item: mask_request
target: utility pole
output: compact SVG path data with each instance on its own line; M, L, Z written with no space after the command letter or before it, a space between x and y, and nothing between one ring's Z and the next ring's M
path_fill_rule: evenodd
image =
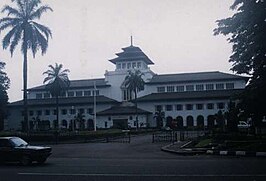
M97 91L96 87L96 83L94 80L94 131L96 131L96 125L97 123L96 118L97 120L96 115L96 91Z

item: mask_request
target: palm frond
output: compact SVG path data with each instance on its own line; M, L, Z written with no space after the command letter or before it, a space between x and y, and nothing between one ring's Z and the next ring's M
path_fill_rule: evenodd
M16 17L18 17L22 18L23 16L23 14L22 14L16 9L8 5L5 5L1 12L3 13L7 12L8 16L13 15Z
M53 9L47 5L46 5L39 7L36 11L32 12L29 16L29 19L34 20L32 19L38 18L36 19L40 19L40 18L43 13L48 11L49 9L52 13L53 11Z
M2 41L3 50L4 49L6 49L10 44L12 36L14 36L14 35L19 27L20 26L16 26L10 30L5 36Z
M11 43L10 48L11 56L13 56L13 53L16 47L21 39L22 34L22 30L20 26L15 33L13 37L13 39Z
M28 17L32 14L31 13L35 11L35 7L36 9L41 2L40 0L23 0L26 1L27 6L26 8L26 10L27 8L26 13Z
M42 55L46 53L48 47L48 43L44 36L36 29L35 30L36 36L38 43L38 47L40 47L42 52Z
M47 42L49 38L49 36L52 37L52 33L50 29L47 27L38 23L34 22L31 23L39 30L46 35Z

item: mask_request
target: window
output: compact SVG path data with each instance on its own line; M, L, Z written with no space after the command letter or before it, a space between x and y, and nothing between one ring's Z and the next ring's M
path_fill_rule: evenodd
M174 92L175 91L174 88L176 87L172 86L167 86L167 92Z
M127 63L127 69L131 69L131 63Z
M82 95L82 91L76 91L76 97L81 97Z
M84 91L84 96L91 96L91 91Z
M76 110L74 109L70 109L70 114L72 115L76 114Z
M42 110L38 110L37 113L38 117L40 115L42 115Z
M122 63L122 69L126 69L126 63Z
M32 116L34 115L34 111L30 110L32 111L29 111L29 115Z
M93 114L93 108L88 108L87 110L87 114Z
M186 87L186 91L194 91L194 85L187 85Z
M162 111L163 110L162 107L163 109L162 105L156 105L155 107L155 111Z
M62 109L61 112L62 115L66 115L67 113L67 109Z
M219 83L217 84L216 85L216 90L223 90L224 88L224 84L223 83Z
M226 89L234 89L234 83L226 83Z
M42 93L36 93L36 99L42 99Z
M74 92L73 91L69 91L68 93L68 97L74 97Z
M196 91L203 91L204 89L204 85L202 84L198 84L200 85L196 85Z
M206 90L214 90L214 84L206 84Z
M132 68L136 68L136 62L133 62L132 64Z
M183 110L183 105L181 104L177 104L176 106L176 110L179 110L177 111L182 110Z
M217 103L217 108L220 109L224 109L225 108L225 104L221 102L219 103Z
M53 115L57 115L57 110L55 110L57 109L53 110Z
M207 105L207 109L214 109L214 104L212 103L208 103Z
M160 93L165 92L165 87L157 87L157 92Z
M50 115L50 110L45 110L45 115Z
M105 120L105 128L107 128L107 122Z
M172 111L173 110L172 105L166 105L166 111Z
M84 114L84 109L82 108L80 108L79 111L80 114Z
M184 86L178 86L176 87L177 91L178 92L184 92Z
M44 93L44 98L50 98L50 93Z
M141 68L141 62L137 62L137 68Z
M99 94L99 90L96 90L96 94L95 95L98 96ZM93 97L94 96L95 90L93 90L92 93Z
M186 104L186 110L193 110L193 104Z
M121 69L121 63L118 63L117 65L117 69Z
M196 109L199 110L203 110L203 104L196 104Z

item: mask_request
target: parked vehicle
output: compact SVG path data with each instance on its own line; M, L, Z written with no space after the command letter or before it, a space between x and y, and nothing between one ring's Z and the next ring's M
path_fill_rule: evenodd
M35 146L31 146L26 142L22 139L18 137L0 137L0 162L19 162L23 165L29 165L34 161L36 161L41 164L45 162L47 158L51 155L52 148L50 147Z
M250 124L246 123L248 122L243 121L239 121L239 124L237 125L239 129L246 129L250 127Z

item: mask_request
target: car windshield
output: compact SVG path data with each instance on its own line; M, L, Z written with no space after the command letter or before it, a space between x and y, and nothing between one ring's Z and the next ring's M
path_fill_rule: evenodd
M14 145L14 146L18 147L22 146L26 146L29 144L20 138L12 138L10 139L11 141Z

